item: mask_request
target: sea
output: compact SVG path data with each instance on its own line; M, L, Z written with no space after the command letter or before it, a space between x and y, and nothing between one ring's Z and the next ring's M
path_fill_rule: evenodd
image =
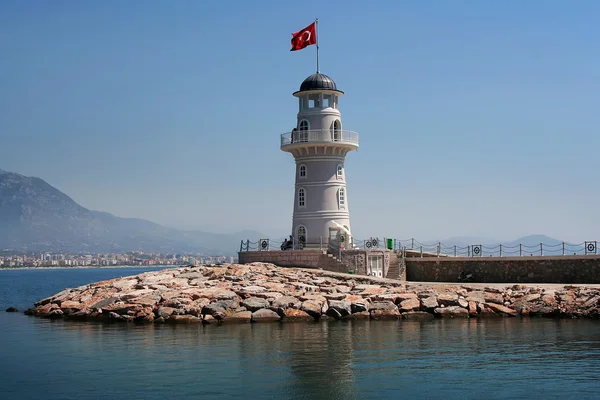
M390 321L348 321L230 325L145 325L49 320L3 311L11 305L25 311L35 302L65 288L166 267L108 268L0 270L0 397L6 399L330 399L600 399L600 321L538 318L506 318L490 320L437 320L425 322Z

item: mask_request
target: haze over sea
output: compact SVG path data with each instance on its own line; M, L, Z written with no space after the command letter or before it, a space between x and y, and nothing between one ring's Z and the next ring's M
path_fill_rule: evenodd
M2 350L0 360L0 385L5 399L168 399L201 398L354 399L421 398L439 399L562 398L593 399L600 388L600 323L589 320L517 319L480 320L437 320L429 322L400 322L368 321L313 323L253 324L233 326L104 324L49 320L2 312L0 318ZM0 270L0 309L16 306L24 310L38 300L66 288L101 280L159 269L155 268L111 268Z

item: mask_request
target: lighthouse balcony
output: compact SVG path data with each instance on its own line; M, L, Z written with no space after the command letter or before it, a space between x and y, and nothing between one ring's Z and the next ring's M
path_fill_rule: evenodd
M359 147L358 133L353 131L345 130L334 130L325 129L321 130L297 130L281 134L281 150L291 150L294 148L308 145L315 146L332 146L346 147L350 150L353 150Z

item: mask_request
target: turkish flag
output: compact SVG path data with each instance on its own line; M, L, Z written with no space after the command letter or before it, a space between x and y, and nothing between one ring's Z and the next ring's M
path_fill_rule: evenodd
M310 45L313 45L317 43L316 36L316 25L314 21L313 23L308 26L302 30L294 33L292 33L292 37L291 42L292 47L290 51L295 51L300 50Z

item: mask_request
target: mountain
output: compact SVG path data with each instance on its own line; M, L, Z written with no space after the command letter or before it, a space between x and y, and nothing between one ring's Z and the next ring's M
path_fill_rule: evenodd
M150 252L189 252L230 255L234 255L239 248L240 239L258 240L266 235L253 231L246 231L230 234L216 234L198 231L183 231L165 227L143 219L123 218L104 212L89 210L79 205L68 196L38 177L27 177L16 173L0 170L0 250L82 252L124 252L134 250Z

